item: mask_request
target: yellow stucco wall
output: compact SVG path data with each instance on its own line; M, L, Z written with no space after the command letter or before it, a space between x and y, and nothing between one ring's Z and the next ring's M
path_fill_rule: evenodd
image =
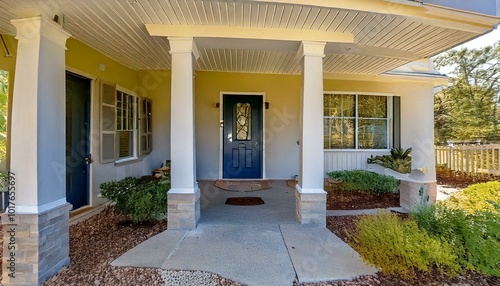
M270 103L270 108L264 111L265 120L264 125L265 147L265 166L267 176L271 178L290 178L298 172L299 147L297 143L299 139L299 97L301 77L296 75L247 74L239 73L197 72L195 81L196 105L196 111L197 173L199 178L217 178L220 159L220 108L216 108L215 104L220 101L221 92L234 93L265 93L265 101Z
M196 108L197 173L199 178L217 178L220 161L220 114L221 110L215 107L216 103L221 101L220 96L222 92L233 93L265 93L265 101L270 102L270 109L265 110L265 160L267 177L285 179L299 173L299 148L297 144L299 134L301 75L278 75L210 72L196 72L195 84ZM398 81L388 82L338 80L324 79L324 91L342 91L391 93L401 97L401 127L402 147L412 147L416 149L429 147L428 142L432 142L433 131L433 84L420 82L404 82ZM347 165L348 158L339 158L339 165ZM416 164L427 164L425 160L415 159ZM430 150L421 150L423 154L430 154ZM426 166L432 170L433 166Z
M138 76L137 71L133 70L100 53L86 45L72 38L67 40L66 47L67 47L66 56L66 65L69 67L109 82L116 83L128 89L133 90L138 84ZM99 69L100 64L104 64L105 70L103 71Z
M144 81L144 76L140 76L138 71L129 68L123 65L82 43L77 40L71 38L66 41L66 65L68 70L91 79L98 79L117 84L122 87L136 92L141 95L144 95L145 86L151 88L148 81ZM139 176L151 173L151 164L148 156L134 163L120 166L114 166L114 164L100 164L99 161L99 109L99 92L97 88L92 89L92 109L91 136L92 154L95 162L92 164L91 181L91 194L90 198L93 205L99 204L106 201L97 197L99 191L99 184L104 181L121 179L126 176ZM0 69L9 70L10 81L12 86L15 79L15 72L17 41L13 36L4 36L10 52L14 56L7 58L0 56ZM104 71L100 70L101 63L105 66ZM12 88L9 93L11 97L9 102L12 102ZM97 82L93 81L95 87Z
M171 75L170 71L164 70L146 70L138 72L139 84L139 88L136 88L136 91L139 95L151 98L153 103L152 108L153 142L153 149L150 158L152 168L159 168L164 161L170 158L170 125L171 103L170 99L171 87Z

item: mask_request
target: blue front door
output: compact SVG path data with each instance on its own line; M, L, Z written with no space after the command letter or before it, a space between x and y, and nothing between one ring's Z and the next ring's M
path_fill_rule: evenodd
M67 72L66 77L66 195L67 201L73 205L73 210L89 204L88 198L89 190L88 186L89 180L89 168L88 164L91 162L89 150L90 112L90 80Z
M262 141L263 137L262 122L262 109L263 101L262 96L254 95L223 95L223 178L239 179L262 178L262 154L263 146Z

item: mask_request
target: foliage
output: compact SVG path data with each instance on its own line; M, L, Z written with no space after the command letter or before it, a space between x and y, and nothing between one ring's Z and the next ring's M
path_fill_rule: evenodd
M9 179L9 175L6 173L4 173L0 172L0 189L1 189L7 186L8 184Z
M391 150L391 154L389 155L377 156L366 159L368 163L374 163L401 173L411 173L411 153L412 147L405 150L401 148L395 148Z
M353 246L365 260L374 265L381 268L383 273L388 274L397 274L408 277L414 276L416 270L425 271L429 271L433 265L442 273L452 276L460 271L459 265L455 262L456 256L454 255L450 245L444 240L437 239L430 236L424 230L420 230L415 220L409 219L402 221L394 214L378 214L373 216L366 216L360 219L357 224L357 232L354 234L349 234L353 242Z
M167 205L167 192L169 188L170 182L167 177L159 181L155 181L145 182L138 178L128 177L120 181L113 181L105 182L100 185L101 191L101 195L111 201L116 203L115 208L129 217L133 223L138 223L157 219L162 214L166 213Z
M500 95L500 42L494 45L479 49L470 49L452 50L436 58L435 62L437 67L451 66L454 70L450 73L451 79L451 84L436 94L434 107L435 115L435 139L442 144L450 139L459 140L473 140L498 141L500 138L498 130L500 116L498 111Z
M5 161L6 157L7 122L8 102L8 72L0 69L0 162Z
M343 181L342 186L345 190L359 190L371 193L379 194L393 192L399 192L399 180L396 179L390 176L381 175L376 173L371 172L362 170L348 170L344 171L336 171L328 173L327 174L330 178Z
M452 247L457 262L463 269L467 270L478 271L486 275L490 275L500 277L500 242L500 217L496 214L490 211L477 212L473 214L468 213L460 209L453 209L449 208L444 204L440 204L432 206L423 205L412 211L412 218L416 220L420 229L424 230L433 238L448 242Z
M500 215L500 211L497 211L494 206L491 202L495 204L500 204L500 182L495 181L485 183L475 184L455 193L448 198L446 202L447 206L451 208L457 209L461 209L469 213L474 213L488 210L489 211L494 212Z

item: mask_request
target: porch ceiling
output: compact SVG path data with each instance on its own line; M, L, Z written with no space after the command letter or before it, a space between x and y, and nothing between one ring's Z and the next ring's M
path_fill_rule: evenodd
M371 13L350 5L354 1L337 1L343 4L336 7L315 4L303 5L287 1L201 0L94 0L83 1L69 0L1 0L0 5L0 33L15 34L15 29L10 23L11 19L32 15L34 11L40 11L52 18L55 14L64 15L64 27L75 38L116 60L134 69L171 69L168 40L164 37L151 37L144 24L185 25L265 28L340 33L354 36L354 43L328 43L323 65L326 73L380 74L414 60L428 57L475 37L487 31L492 26L471 22L464 25L463 21L457 24L460 30L454 29L453 20L440 17L430 21L418 14L425 12L425 8L370 0L376 6ZM196 70L294 74L301 72L296 56L298 41L241 40L200 37L196 39L201 56L197 63ZM363 0L358 3L369 3Z

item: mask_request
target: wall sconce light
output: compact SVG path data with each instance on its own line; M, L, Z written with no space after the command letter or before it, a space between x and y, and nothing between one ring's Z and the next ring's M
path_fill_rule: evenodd
M215 107L218 108L220 107L220 103L218 101L216 104L215 102Z
M269 109L269 102L265 102L265 109Z

